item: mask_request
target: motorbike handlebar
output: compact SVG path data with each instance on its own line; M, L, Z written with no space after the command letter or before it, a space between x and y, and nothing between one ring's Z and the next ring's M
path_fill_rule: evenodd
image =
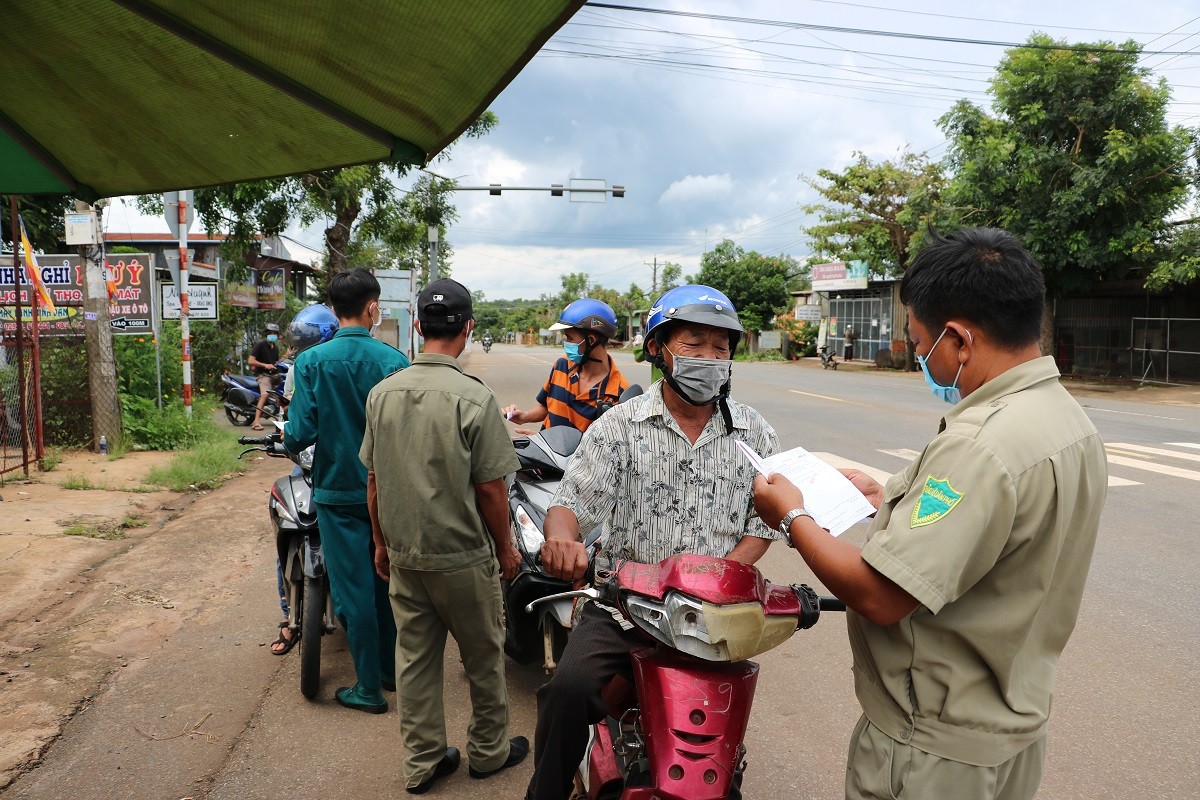
M237 438L237 443L240 445L257 446L273 444L273 438L269 436L255 437L245 436Z
M846 606L844 602L836 597L828 596L821 596L818 598L820 611L835 611L846 612Z

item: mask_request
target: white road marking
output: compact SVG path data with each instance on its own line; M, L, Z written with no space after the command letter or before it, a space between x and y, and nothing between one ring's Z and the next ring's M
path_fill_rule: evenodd
M1107 459L1109 463L1132 467L1152 472L1195 481L1200 481L1200 471L1191 470L1150 462L1145 462L1126 457L1108 454Z
M880 449L879 452L899 458L910 462L919 456L921 452L910 449L902 448L898 449Z
M1195 449L1200 449L1200 443L1182 442L1169 442L1165 443L1171 446L1192 448Z
M1157 448L1140 445L1121 443L1106 443L1106 448L1110 448L1168 457L1182 460L1200 462L1200 455Z
M1130 486L1143 485L1139 482L1130 480L1109 475L1108 478L1108 487L1123 486Z
M816 452L812 454L837 469L856 469L868 475L883 485L892 477L891 473L826 452Z
M1134 412L1130 412L1101 408L1093 406L1082 406L1086 411L1103 411L1109 413L1146 417L1176 421L1184 421L1180 418L1177 418L1164 416L1147 414Z
M793 389L788 392L834 402L861 406L868 407L875 407L870 404L862 403L845 399L817 394Z

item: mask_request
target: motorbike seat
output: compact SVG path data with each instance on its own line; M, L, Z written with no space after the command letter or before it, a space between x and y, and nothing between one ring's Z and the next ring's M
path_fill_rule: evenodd
M254 376L241 374L230 374L229 377L232 382L245 388L257 391L258 387L257 380Z

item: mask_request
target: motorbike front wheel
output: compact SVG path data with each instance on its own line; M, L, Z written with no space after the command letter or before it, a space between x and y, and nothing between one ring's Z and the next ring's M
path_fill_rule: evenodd
M319 691L320 681L320 661L322 637L324 632L324 614L326 602L325 592L326 588L323 579L305 576L304 581L303 612L301 624L301 638L300 645L301 655L300 674L301 692L307 699L313 699Z

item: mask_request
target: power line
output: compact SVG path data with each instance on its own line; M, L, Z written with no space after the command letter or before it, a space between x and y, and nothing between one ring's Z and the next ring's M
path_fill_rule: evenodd
M922 34L896 31L887 31L818 24L714 14L596 2L588 2L585 8L597 8L744 24L860 35L996 47L1085 52L1131 52L1122 48L1081 45L1047 45ZM1197 55L1189 51L1143 51L1138 55Z

